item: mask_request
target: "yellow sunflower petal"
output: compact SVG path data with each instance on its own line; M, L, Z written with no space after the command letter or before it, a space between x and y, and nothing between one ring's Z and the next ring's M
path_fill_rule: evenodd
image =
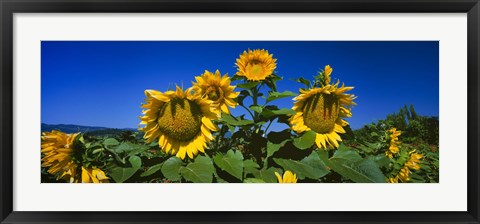
M216 131L217 129L217 128L211 121L211 120L205 117L202 117L202 122L208 129L212 131Z
M275 172L275 174L279 183L283 183L282 177L279 173Z

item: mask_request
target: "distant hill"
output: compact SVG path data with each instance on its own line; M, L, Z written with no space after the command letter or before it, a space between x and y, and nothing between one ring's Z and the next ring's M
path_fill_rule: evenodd
M93 135L99 134L103 135L104 134L114 134L119 133L125 131L134 131L137 129L130 128L120 129L103 127L89 126L85 126L69 124L48 124L42 123L41 126L41 131L44 132L49 132L53 130L58 130L67 133L78 133L76 132L88 133L95 134Z

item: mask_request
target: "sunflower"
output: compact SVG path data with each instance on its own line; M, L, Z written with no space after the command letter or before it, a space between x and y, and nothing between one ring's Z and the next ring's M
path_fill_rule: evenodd
M396 130L396 128L392 128L387 132L391 133L390 138L390 144L389 149L384 154L390 158L393 158L393 155L398 153L399 151L398 144L399 146L398 138L401 134L401 132L400 130Z
M235 92L233 91L235 87L230 85L231 81L227 74L222 77L220 71L216 70L215 74L206 70L201 76L196 76L195 79L197 82L192 82L193 86L193 91L197 94L206 99L212 101L213 109L215 113L220 114L223 110L223 112L228 114L231 112L227 106L234 108L239 104L233 100L239 95L239 92Z
M191 94L191 87L185 91L177 86L175 91L168 91L163 93L155 90L145 90L146 99L146 103L142 105L144 116L140 117L141 121L140 125L145 125L139 129L145 132L144 137L148 143L158 139L158 143L162 150L167 153L174 154L179 158L184 159L188 153L188 158L194 158L198 151L203 152L206 147L206 143L210 141L214 138L211 132L218 129L212 122L217 116L210 108L211 101L202 98L198 95Z
M108 178L103 171L98 168L93 167L91 168L86 168L78 164L79 159L75 159L76 153L75 140L80 133L68 134L55 130L51 132L43 132L41 138L42 140L41 151L44 155L42 159L42 167L49 167L48 172L53 175L57 175L57 180L63 179L71 183L91 183L89 182L98 183L103 183L108 182ZM81 177L79 172L76 172L80 166L82 170Z
M248 52L244 51L236 60L235 64L238 70L237 75L246 77L249 81L259 81L264 80L268 77L272 75L274 70L276 69L276 59L273 58L273 54L269 54L267 50L261 49L263 50L257 49L253 51L249 49Z
M73 145L75 140L79 133L72 134L68 134L58 131L54 130L51 132L42 132L42 138L41 151L44 155L42 159L42 167L48 167L48 173L53 175L57 175L57 180L62 179L66 180L70 182L76 182L76 172L77 166L73 159Z
M405 167L402 168L397 176L397 178L403 182L406 182L410 180L410 176L409 178L411 172L409 168L405 166Z
M423 156L422 154L415 153L415 150L411 151L413 152L409 152L410 156L409 160L407 161L396 176L392 178L388 178L386 182L393 183L398 183L398 180L401 180L403 182L408 182L410 179L410 174L413 172L409 169L418 170L421 168L420 163L420 159L424 157Z
M283 179L282 177L279 173L275 172L275 174L277 177L279 183L296 183L297 181L297 179L296 174L288 170L283 174Z
M419 170L421 168L420 163L420 159L422 159L424 155L413 152L415 151L411 152L410 158L405 165L405 166L415 170Z
M387 180L388 183L398 183L398 176L393 177L389 178Z
M344 126L349 124L341 118L350 117L352 116L350 106L356 104L352 101L357 97L351 94L346 94L344 93L354 88L352 87L345 87L343 84L340 88L338 81L335 85L328 84L322 87L317 87L306 90L300 89L300 95L293 99L295 102L292 108L296 113L290 119L291 128L298 133L312 130L316 133L316 137L315 141L318 148L337 147L342 139L338 133L345 133Z
M97 168L86 168L82 166L82 183L109 183L108 178L103 171Z

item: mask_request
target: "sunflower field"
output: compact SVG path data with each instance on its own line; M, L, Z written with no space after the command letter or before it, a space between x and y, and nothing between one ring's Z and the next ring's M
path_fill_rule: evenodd
M188 88L178 87L167 91L145 90L145 100L139 110L139 127L137 131L124 131L116 134L66 133L56 130L41 133L42 182L99 183L305 183L439 183L438 118L421 116L416 113L413 106L402 108L398 113L390 114L386 118L354 131L350 127L347 119L353 116L356 96L352 94L354 88L332 78L333 68L326 64L311 80L301 77L295 80L305 87L294 91L278 91L276 82L285 81L276 71L277 59L265 49L245 50L236 60L237 73L231 77L218 71L206 71L200 75L192 78L192 86ZM281 108L276 104L276 100L293 96L292 106L288 108ZM279 131L270 130L271 124L282 123L290 127ZM232 115L233 110L241 111L239 116Z

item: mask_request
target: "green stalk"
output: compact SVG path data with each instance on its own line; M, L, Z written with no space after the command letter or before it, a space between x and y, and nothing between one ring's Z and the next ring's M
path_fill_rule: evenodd
M248 108L243 105L239 104L239 106L243 107L251 116L253 121L255 119L254 114L252 114L250 110L248 109L250 108Z
M253 102L253 106L258 106L258 91L259 91L256 86L253 91L253 95L252 98ZM255 114L254 121L256 121L258 117L258 112L254 111L254 116Z
M267 126L265 130L265 134L267 134L267 132L270 126L273 122L273 120L271 120Z
M253 90L253 97L252 95L253 106L258 106L258 94L260 89L262 85L262 84L258 86L256 86ZM258 133L260 129L260 128L256 123L258 121L259 117L259 113L255 111L254 112L254 116L253 121L255 122L255 133Z

